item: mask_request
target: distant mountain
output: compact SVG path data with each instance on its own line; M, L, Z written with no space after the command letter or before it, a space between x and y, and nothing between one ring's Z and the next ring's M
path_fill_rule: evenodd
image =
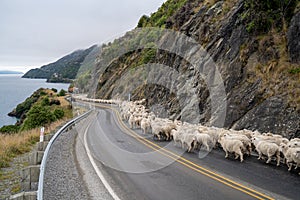
M22 72L14 71L4 70L0 70L0 74L24 74Z
M94 45L89 48L84 50L79 50L72 52L72 53L65 56L56 61L56 62L45 65L40 68L32 69L30 70L21 77L23 78L30 78L43 79L47 79L47 82L70 82L74 79L76 78L77 73L85 59L90 53L90 52L96 48L97 48L97 45Z

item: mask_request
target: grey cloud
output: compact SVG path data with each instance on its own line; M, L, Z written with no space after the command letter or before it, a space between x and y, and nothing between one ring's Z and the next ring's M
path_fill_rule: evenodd
M85 48L96 43L106 42L116 36L135 27L140 16L144 14L149 14L154 11L166 0L71 0L0 0L0 70L5 66L29 66L37 66L54 60L78 48Z

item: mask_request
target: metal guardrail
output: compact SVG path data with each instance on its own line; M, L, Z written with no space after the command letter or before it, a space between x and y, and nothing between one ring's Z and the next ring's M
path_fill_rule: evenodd
M37 195L37 199L39 200L43 200L43 194L44 176L45 170L47 158L51 147L54 142L60 134L64 132L68 127L72 125L76 122L79 121L84 118L93 111L91 110L90 110L85 113L73 119L60 128L51 139L48 144L45 150L43 158L41 163L40 170L38 188Z

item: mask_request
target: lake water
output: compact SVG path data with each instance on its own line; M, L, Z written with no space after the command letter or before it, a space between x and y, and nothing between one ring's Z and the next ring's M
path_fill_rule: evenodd
M33 92L42 87L45 88L56 88L58 91L62 89L67 90L69 85L70 84L52 83L47 83L45 79L25 79L21 78L21 75L0 75L0 128L4 125L8 125L15 124L17 118L9 117L7 114L13 110L18 104L22 102L33 93Z

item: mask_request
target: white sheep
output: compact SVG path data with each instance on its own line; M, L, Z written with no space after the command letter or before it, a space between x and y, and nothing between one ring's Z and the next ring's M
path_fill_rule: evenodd
M229 157L228 156L228 151L229 153L233 153L235 154L235 158L236 160L239 156L240 158L240 162L243 162L243 155L244 147L243 143L239 140L235 139L229 139L223 136L217 141L221 144L221 145L223 149L225 152L225 158Z
M299 154L300 152L300 147L292 147L286 144L282 143L280 145L280 151L283 153L284 157L284 163L286 163L288 167L288 171L290 171L292 167L292 163L295 162L296 164L295 170L300 164L300 160L298 152Z
M300 148L296 148L297 150L296 149L294 153L293 151L292 157L293 161L297 164L296 165L295 169L298 169L296 168L300 166ZM300 176L300 171L299 174Z
M182 143L182 138L184 134L182 131L173 129L172 131L171 129L171 135L173 139L175 147L179 142L181 148L183 146Z
M264 134L256 136L254 137L260 140L263 140L267 142L274 143L275 143L278 147L281 143L286 142L284 138L276 136L274 137L275 136L271 135L271 133L268 133Z
M161 140L162 129L161 126L161 122L157 120L153 121L155 120L151 120L150 122L153 136L153 138L157 137L159 141L160 140Z
M300 147L300 140L295 139L297 140L293 139L291 140L286 144L289 146L293 148Z
M229 139L235 139L240 140L243 144L247 154L250 155L251 155L252 149L252 145L251 140L245 135L232 133L230 134L226 134L223 136Z
M300 138L294 138L289 141L293 141L291 142L296 141L300 142Z
M135 116L132 114L131 114L128 121L129 125L131 129L134 129L136 125L135 120Z
M151 126L150 119L146 118L143 118L141 121L141 128L144 134L149 133L151 128Z
M171 122L166 122L166 123L162 125L162 131L165 136L166 136L166 140L172 139L171 138L171 132L172 130L177 128L177 125L175 123Z
M252 140L253 143L259 155L258 159L261 159L262 157L262 155L266 155L268 158L266 162L267 163L269 163L274 155L276 156L277 162L277 166L279 166L280 162L280 152L279 147L277 144L270 142L262 140L256 137L255 136Z
M181 138L182 147L185 148L186 145L187 147L187 152L191 152L194 148L196 139L195 136L195 134L187 133L189 134L184 134Z
M210 147L209 144L213 144L213 140L210 135L209 135L205 133L196 133L195 135L195 139L197 143L196 146L199 146L200 149L202 145L205 146L207 151L210 151Z

